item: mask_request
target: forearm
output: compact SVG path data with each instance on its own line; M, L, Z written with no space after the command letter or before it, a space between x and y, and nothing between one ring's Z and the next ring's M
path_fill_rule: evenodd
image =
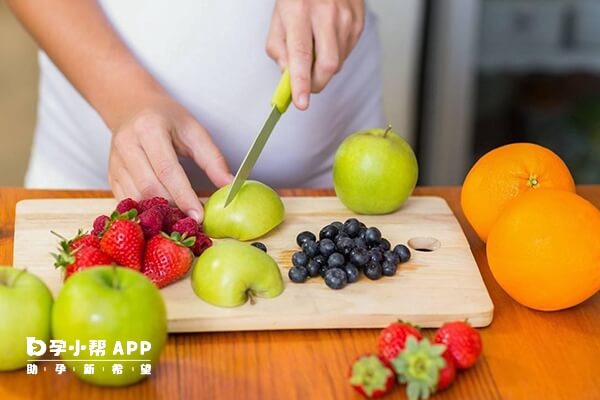
M74 86L100 114L107 124L113 131L123 124L127 118L155 98L163 95L164 91L158 83L134 57L112 28L96 1L91 0L7 0L13 12L42 48Z

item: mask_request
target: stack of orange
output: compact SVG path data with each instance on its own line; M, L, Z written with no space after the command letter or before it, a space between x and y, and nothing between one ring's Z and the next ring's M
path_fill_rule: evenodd
M555 153L541 146L528 143L515 143L492 150L475 163L465 179L461 194L461 205L467 219L482 240L487 242L488 263L495 278L507 293L523 305L540 310L559 310L579 304L600 290L600 211L586 200L575 194L575 185L568 167Z

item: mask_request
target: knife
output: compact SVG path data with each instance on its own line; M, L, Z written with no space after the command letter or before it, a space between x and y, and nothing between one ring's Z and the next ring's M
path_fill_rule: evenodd
M258 135L256 137L237 172L226 199L224 206L225 207L233 200L250 174L274 128L281 116L287 109L291 102L292 97L289 71L285 69L273 94L271 101L272 108Z

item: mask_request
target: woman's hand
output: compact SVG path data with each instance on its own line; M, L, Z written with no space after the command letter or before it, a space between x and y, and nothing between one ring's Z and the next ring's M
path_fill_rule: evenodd
M108 176L113 192L118 199L129 197L140 199L156 196L162 196L173 202L188 215L199 221L203 218L203 209L179 161L178 156L190 158L203 170L214 184L219 187L231 182L233 178L222 154L212 141L210 135L202 125L180 105L166 95L154 100L127 120L114 132L111 145Z
M267 52L282 68L288 67L290 72L293 100L297 108L303 110L308 107L310 92L318 93L325 87L334 74L338 72L358 40L364 25L364 0L277 0L273 13L267 44ZM313 50L316 55L313 69Z

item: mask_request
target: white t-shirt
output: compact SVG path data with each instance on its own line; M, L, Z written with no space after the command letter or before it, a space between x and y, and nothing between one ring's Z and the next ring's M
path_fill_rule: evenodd
M271 95L280 77L280 68L266 55L265 47L274 1L204 0L185 0L174 2L155 0L101 0L101 4L113 26L135 55L157 80L207 128L234 173L237 169L270 110ZM383 125L381 74L381 51L376 28L376 17L368 12L365 28L360 40L343 67L321 94L312 95L309 110L301 113L291 105L276 127L250 177L275 187L332 187L331 169L335 149L347 135L358 130ZM96 112L71 85L44 53L39 52L40 76L38 115L33 148L25 183L27 187L52 188L108 188L107 171L111 132ZM182 160L192 182L197 189L213 189L203 173L189 161ZM119 94L119 87L107 89Z

